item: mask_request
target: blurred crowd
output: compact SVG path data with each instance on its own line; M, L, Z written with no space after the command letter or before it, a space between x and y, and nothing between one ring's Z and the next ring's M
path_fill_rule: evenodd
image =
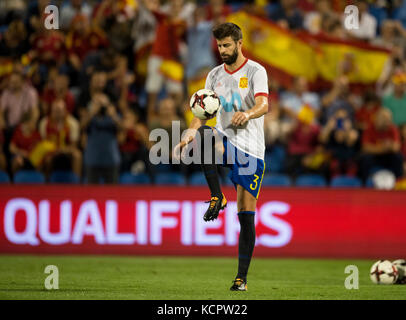
M356 67L350 54L337 65L339 75L329 89L316 90L302 77L295 78L291 86L285 88L269 74L270 111L265 117L266 155L272 159L269 171L288 174L294 178L302 173L318 173L330 179L338 175L359 176L364 182L375 168L386 168L400 180L406 171L406 0L349 1L339 0L224 1L148 0L31 0L1 0L0 8L0 169L13 176L18 170L39 170L47 177L54 171L72 171L87 183L116 183L123 172L146 173L155 181L157 168L149 163L148 154L152 145L148 133L157 127L172 131L172 121L178 120L183 130L190 122L189 98L191 85L204 78L209 70L222 62L211 34L213 25L226 21L227 15L240 9L264 17L293 32L300 30L346 40L354 39L391 50L391 55L376 85L354 91L347 76ZM347 4L357 5L360 12L359 30L346 30L343 23L344 9ZM59 7L59 29L46 29L44 23L48 15L44 10L49 3ZM199 170L199 166L170 165L169 170L178 171L187 176Z

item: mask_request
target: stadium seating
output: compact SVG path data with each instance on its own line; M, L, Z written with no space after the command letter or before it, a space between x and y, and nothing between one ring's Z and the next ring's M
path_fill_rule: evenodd
M374 188L374 184L372 178L372 174L367 180L365 184L365 187L370 188Z
M151 183L150 179L148 175L143 173L137 174L132 174L131 172L122 173L119 180L120 184L147 184Z
M53 171L50 177L50 183L54 183L71 184L76 184L80 183L80 179L79 178L74 172L70 171L55 171L54 173Z
M194 186L201 185L207 185L207 182L205 177L203 173L201 172L196 172L192 174L189 179L189 185L196 185Z
M45 183L45 178L43 174L37 171L33 170L21 170L16 173L14 177L14 183L18 184L22 184L26 183L28 184L33 183L40 184Z
M172 167L171 164L162 164L160 163L155 166L157 172L160 173L167 173L172 171Z
M385 170L385 168L380 166L376 166L372 167L369 171L369 175L372 175L379 171L384 170Z
M10 181L10 179L7 173L3 171L0 171L0 183L9 183Z
M366 188L377 189L384 189L383 185L385 185L385 182L382 186L382 179L381 182L376 185L375 184L374 179L373 179L376 172L373 173L368 176L367 182L366 180L365 185ZM393 178L394 179L395 179L394 175ZM378 181L380 180L379 178Z
M282 174L268 174L266 175L265 175L262 182L262 186L273 186L284 187L288 187L292 185L292 182L289 176Z
M282 146L277 146L277 145L273 147L271 151L267 151L265 154L265 160L266 172L278 173L282 172L284 168L283 166L285 162L286 155L286 151L285 150Z
M372 178L373 175L377 172L381 170L385 170L385 168L383 167L377 166L373 166L369 171L368 179L366 180L365 185L366 188L375 188Z
M181 174L176 172L169 172L167 173L161 173L157 174L156 179L156 184L161 185L185 185L186 181L185 177Z
M296 180L295 185L301 187L325 187L327 184L325 178L320 175L314 174L305 174L298 176Z
M334 188L339 188L343 187L352 188L357 188L362 187L362 183L361 180L355 177L345 176L337 176L332 179L330 186Z

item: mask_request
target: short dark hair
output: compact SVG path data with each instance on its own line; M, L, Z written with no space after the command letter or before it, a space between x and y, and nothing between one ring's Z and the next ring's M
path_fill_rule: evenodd
M230 36L235 42L242 39L242 33L241 28L237 25L233 23L227 22L229 23L225 23L215 26L212 31L214 37L218 40L220 40Z

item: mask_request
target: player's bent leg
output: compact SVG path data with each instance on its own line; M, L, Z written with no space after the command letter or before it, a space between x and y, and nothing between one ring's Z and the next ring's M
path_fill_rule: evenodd
M238 273L230 290L235 291L247 291L247 275L253 252L255 245L255 240L256 236L255 229L255 222L256 198L249 192L239 185L237 187L237 198L238 216L240 224L238 267Z
M218 216L220 211L226 207L227 202L221 190L219 178L218 169L215 159L225 151L221 149L219 154L218 148L216 151L216 141L222 141L215 130L208 126L202 126L197 130L200 138L200 154L201 166L211 193L211 198L208 202L210 203L208 208L203 218L207 221L215 220Z

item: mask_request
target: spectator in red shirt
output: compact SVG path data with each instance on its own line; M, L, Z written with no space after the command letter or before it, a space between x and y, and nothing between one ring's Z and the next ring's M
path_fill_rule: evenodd
M89 53L107 46L108 42L103 30L96 25L91 26L88 17L84 15L79 14L73 18L70 29L65 39L69 62L78 73L81 69L82 63L86 55Z
M181 18L183 0L170 1L170 6L169 13L153 12L157 20L157 27L155 41L148 62L148 73L146 81L146 90L148 94L148 119L151 119L155 113L155 109L158 95L164 83L168 92L177 104L180 102L183 90L182 79L177 79L177 77L183 77L183 68L180 62L180 46L181 40L186 31L186 21ZM167 72L163 72L164 63L169 61L176 63L171 66L177 65L177 68Z
M232 10L230 6L225 4L225 0L210 0L208 4L205 6L206 12L206 19L210 21L223 22L225 22L226 17L230 14L231 14Z
M118 135L118 141L121 154L121 172L132 171L132 166L138 162L142 162L144 167L153 181L154 177L153 168L150 163L148 155L148 150L151 146L151 142L149 140L149 132L147 127L139 121L138 115L129 108L123 115L122 128Z
M50 112L50 107L54 101L58 99L62 99L65 103L67 111L71 114L75 113L74 112L75 104L75 100L73 95L69 89L69 80L68 76L62 74L58 74L55 78L53 82L49 84L49 86L45 88L42 94L41 98L42 106L42 110L43 114L48 115Z
M40 28L38 32L34 34L30 40L32 49L29 55L33 58L37 58L40 63L47 65L51 65L55 64L60 67L64 63L66 55L66 50L64 36L62 33L57 30L53 29L46 29L44 25L40 23Z
M152 49L154 43L156 27L157 22L155 17L152 12L158 10L160 4L158 0L141 0L135 17L132 29L132 36L134 43L134 65L136 76L136 81L140 86L144 87L147 74L147 61Z
M44 165L47 173L54 170L72 170L80 177L81 175L82 155L77 146L79 139L79 124L77 120L68 114L64 100L58 99L52 103L51 107L50 114L41 120L39 125L39 129L42 139L50 141L55 145L56 149L46 157Z
M304 111L300 112L291 129L289 130L288 137L286 168L287 172L292 173L293 178L298 174L305 173L308 169L309 158L313 153L317 151L319 144L319 139L320 129L318 125L313 122L314 116L310 107L304 105L303 109Z
M365 97L364 104L360 109L358 109L355 115L356 123L359 129L361 130L365 130L373 124L377 111L381 108L381 102L378 96L374 93L367 93Z
M363 134L362 139L362 148L363 154L360 160L361 164L360 166L362 178L366 181L373 167L382 167L393 172L396 177L402 176L403 172L403 158L401 152L401 144L399 131L397 127L393 124L391 112L388 109L382 108L377 112L373 125L368 128Z
M21 124L17 126L12 136L9 148L12 156L11 164L12 172L14 173L19 170L22 169L32 170L35 169L30 160L29 161L30 153L41 140L41 136L36 128L36 124L35 120L32 115L32 111L27 111L22 118Z
M316 5L315 1L309 0L299 0L297 5L300 10L304 12L309 12L314 10Z

